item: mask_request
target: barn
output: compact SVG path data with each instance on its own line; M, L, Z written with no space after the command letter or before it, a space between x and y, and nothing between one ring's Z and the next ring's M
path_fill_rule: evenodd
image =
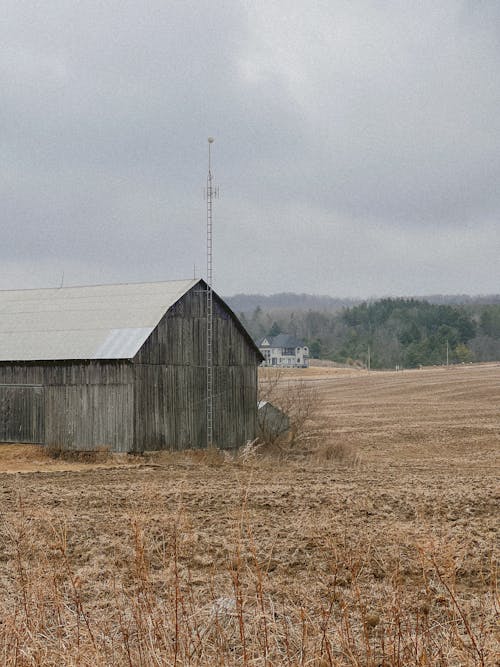
M177 281L28 290L0 291L0 442L40 443L57 448L82 451L104 448L119 452L139 452L164 449L172 450L207 446L206 385L206 283L199 279ZM239 320L219 296L213 293L213 442L217 447L230 448L241 445L256 436L257 368L263 358Z

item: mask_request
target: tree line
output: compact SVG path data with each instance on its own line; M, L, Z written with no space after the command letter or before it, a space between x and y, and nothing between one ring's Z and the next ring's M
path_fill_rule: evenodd
M306 311L282 308L265 310L259 305L250 313L241 312L239 316L245 326L256 341L266 335L274 336L280 333L288 333L302 339L309 346L312 357L332 360L340 363L364 365L370 364L372 368L392 368L396 366L412 368L424 365L500 360L500 303L485 304L480 301L459 305L437 303L411 298L386 298L371 302L365 302L331 312L310 309Z

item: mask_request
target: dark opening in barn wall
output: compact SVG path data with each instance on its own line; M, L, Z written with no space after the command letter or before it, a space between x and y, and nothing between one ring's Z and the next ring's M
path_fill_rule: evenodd
M43 416L44 412L44 387L34 385L0 385L0 442L41 444L45 441Z

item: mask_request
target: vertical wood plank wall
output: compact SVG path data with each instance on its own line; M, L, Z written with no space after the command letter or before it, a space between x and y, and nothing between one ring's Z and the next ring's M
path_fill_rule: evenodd
M196 285L169 310L134 359L136 377L135 408L135 446L141 450L198 448L206 445L206 294ZM214 443L221 448L237 447L256 436L257 376L258 361L256 350L221 301L214 295L213 359L214 363Z
M44 413L44 390L42 386L22 385L0 385L0 442L21 442L39 444L44 442L45 437L43 417Z
M50 446L78 450L88 450L103 447L116 451L129 451L133 449L133 427L134 401L133 368L129 362L118 361L98 362L0 363L0 395L5 397L9 385L43 385L43 434L36 440ZM0 442L36 442L25 437L26 432L21 435L16 428L18 418L0 428ZM24 414L23 420L30 423L35 417L34 406L25 402L22 407ZM0 399L0 422L5 419ZM22 386L16 390L22 393Z

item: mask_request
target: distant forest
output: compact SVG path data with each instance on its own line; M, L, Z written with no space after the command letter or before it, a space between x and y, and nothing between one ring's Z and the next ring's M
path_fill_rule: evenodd
M373 368L415 367L436 364L500 360L500 295L484 297L452 296L429 296L424 299L408 298L387 298L365 302L307 295L282 294L269 297L254 295L239 295L226 299L256 341L263 336L290 333L304 340L309 347L312 357L330 360L346 364L369 365Z

